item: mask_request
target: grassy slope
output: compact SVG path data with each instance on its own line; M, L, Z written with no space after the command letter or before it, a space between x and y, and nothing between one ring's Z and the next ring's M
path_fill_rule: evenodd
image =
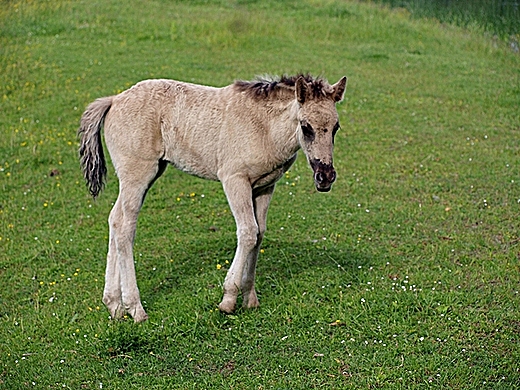
M48 2L0 3L0 187L3 195L0 200L0 387L16 389L28 387L113 388L182 388L343 388L391 387L512 388L520 381L518 227L519 190L519 57L494 47L479 37L451 27L410 20L407 14L340 1L220 3L120 2L99 1L75 3ZM94 98L123 90L139 80L152 77L168 77L218 86L257 75L302 72L323 74L333 82L345 73L349 78L346 101L338 107L343 128L337 137L336 158L339 179L330 195L317 194L312 188L310 171L302 157L278 187L269 215L269 228L259 266L258 286L262 309L226 317L217 312L227 259L232 259L235 242L234 225L219 184L201 181L170 169L151 191L140 218L135 249L139 284L151 319L147 324L111 323L101 301L107 238L106 218L117 193L117 181L111 170L106 192L95 202L90 201L78 169L75 133L82 110Z

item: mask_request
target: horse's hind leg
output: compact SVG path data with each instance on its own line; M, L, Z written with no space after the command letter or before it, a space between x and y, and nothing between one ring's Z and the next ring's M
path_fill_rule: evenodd
M103 296L103 302L107 307L113 319L120 318L124 315L124 310L122 302L122 298L119 269L117 262L117 253L115 237L116 233L113 227L118 225L122 218L122 214L119 200L117 201L111 211L109 218L109 227L110 231L109 236L109 244L105 276L105 284Z
M119 166L118 173L120 184L119 196L109 217L110 232L109 253L107 257L107 269L103 302L107 305L113 319L119 317L126 312L131 315L136 322L145 321L148 317L142 306L136 280L133 252L133 245L138 215L148 189L164 170L166 163L162 161L153 162L147 161L124 169Z

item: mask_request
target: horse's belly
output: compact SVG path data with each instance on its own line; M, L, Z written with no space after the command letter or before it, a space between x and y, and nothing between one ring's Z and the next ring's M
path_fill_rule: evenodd
M197 159L182 157L173 158L169 158L166 155L166 160L170 162L173 166L182 171L189 174L206 179L213 180L218 180L214 167L209 164L204 164L202 159Z
M213 180L217 180L217 171L215 154L208 145L213 145L203 134L189 133L172 126L164 126L162 132L164 147L164 159L169 162L178 169L189 174L203 178ZM207 142L201 142L201 139Z

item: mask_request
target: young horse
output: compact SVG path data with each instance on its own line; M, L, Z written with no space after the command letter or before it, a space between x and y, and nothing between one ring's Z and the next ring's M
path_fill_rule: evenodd
M254 285L257 257L266 227L267 211L276 183L295 161L298 149L302 148L314 173L315 185L318 191L329 191L336 177L332 159L334 136L339 127L335 104L343 99L347 80L344 76L334 86L306 74L273 80L259 79L251 82L239 81L222 89L168 80L145 80L116 96L100 98L91 103L83 114L78 132L81 140L79 153L84 176L93 197L97 197L103 186L106 168L101 139L101 129L104 123L105 142L119 179L119 195L109 217L110 232L103 300L113 318L121 317L126 312L137 322L147 320L147 315L142 306L136 280L133 256L133 245L138 214L148 190L164 171L168 163L190 174L221 182L237 225L237 250L223 285L224 295L219 307L226 314L234 311L239 290L243 296L243 306L249 308L259 305Z

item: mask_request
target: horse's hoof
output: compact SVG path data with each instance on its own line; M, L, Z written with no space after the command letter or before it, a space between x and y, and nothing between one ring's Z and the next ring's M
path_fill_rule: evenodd
M143 309L141 305L138 305L141 307L137 307L133 312L133 314L130 310L129 313L134 320L135 323L143 322L147 320L148 318L148 316L144 309Z
M117 304L113 305L107 305L108 311L109 309L110 317L113 321L114 320L122 319L124 317L125 313L125 312L120 304Z
M120 320L124 318L125 314L126 314L124 310L120 309L118 309L113 312L111 310L111 319L116 320Z
M148 319L148 315L144 311L138 315L133 316L134 322L137 323L146 321Z
M124 317L125 313L122 303L121 295L112 295L105 292L102 300L108 310L110 314L111 319L115 320L120 319Z
M243 307L249 309L254 309L259 307L259 303L255 290L252 290L248 293L243 295Z
M229 314L233 313L235 311L236 301L233 301L224 299L218 306L220 311L224 313Z

